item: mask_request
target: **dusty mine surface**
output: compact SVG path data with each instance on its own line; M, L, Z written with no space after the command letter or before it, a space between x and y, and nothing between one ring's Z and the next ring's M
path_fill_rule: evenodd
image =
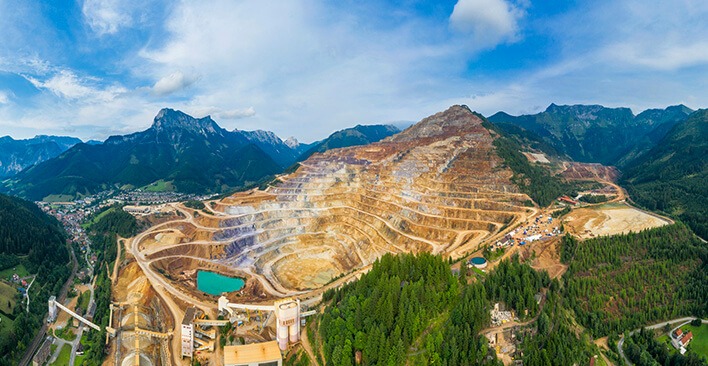
M250 191L209 203L207 208L196 216L188 210L183 218L155 226L140 237L138 248L149 264L185 287L191 287L190 274L198 267L247 278L251 284L243 295L276 296L292 295L323 287L338 277L368 266L384 253L431 252L457 257L476 250L480 243L498 235L535 212L522 204L529 199L510 182L512 173L496 154L493 145L494 134L482 126L482 121L465 107L455 106L446 111L434 115L393 137L371 145L334 150L312 156L292 174L279 177L280 182L263 191Z

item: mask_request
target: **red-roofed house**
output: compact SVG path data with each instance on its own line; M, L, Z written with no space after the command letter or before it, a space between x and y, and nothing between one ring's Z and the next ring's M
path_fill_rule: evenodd
M684 333L680 328L675 330L672 334L672 338L671 342L674 347L681 353L679 354L685 354L686 350L686 347L693 337L691 330L686 333Z
M691 341L693 336L691 331L690 331L684 335L683 336L680 340L679 343L684 347Z
M560 201L561 201L572 204L573 205L577 205L578 203L577 201L573 200L567 196L563 196L558 199Z

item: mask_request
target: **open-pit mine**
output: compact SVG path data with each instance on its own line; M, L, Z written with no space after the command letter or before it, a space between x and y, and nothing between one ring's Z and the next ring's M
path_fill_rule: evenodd
M464 106L454 106L446 111L431 116L402 132L375 144L334 150L314 155L303 163L292 173L280 176L266 189L238 193L224 199L206 202L204 210L195 210L179 205L180 218L154 226L126 243L126 249L132 255L159 297L163 298L173 318L169 324L179 324L187 306L195 306L210 317L216 316L217 298L196 290L196 272L201 269L244 278L247 284L239 291L228 295L229 302L271 302L279 298L296 296L306 303L327 288L339 285L368 269L373 262L385 253L430 252L454 258L462 257L479 249L481 244L495 240L536 213L536 208L528 207L529 197L521 193L511 181L513 173L496 153L493 144L496 134L483 126L481 118ZM179 339L172 339L172 360L178 360ZM128 301L127 294L117 293L118 301Z
M465 107L455 106L445 112L434 115L394 137L372 145L334 150L311 157L290 175L278 177L279 182L265 190L242 193L209 204L209 212L202 212L193 217L156 226L139 237L138 249L151 265L177 278L197 268L211 268L257 280L265 293L277 296L291 295L322 287L337 277L367 266L385 253L418 252L424 251L459 257L475 249L483 241L496 235L534 211L522 204L530 198L520 193L510 181L512 173L493 151L493 133L482 126L482 121Z

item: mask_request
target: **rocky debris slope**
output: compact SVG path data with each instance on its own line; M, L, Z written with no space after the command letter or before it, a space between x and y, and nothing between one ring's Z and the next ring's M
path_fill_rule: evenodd
M524 220L533 209L523 206L529 199L510 180L512 172L496 154L493 145L495 133L485 128L480 117L464 106L455 106L432 116L396 135L370 145L332 150L311 156L294 173L279 178L280 182L263 192L237 194L221 201L215 208L225 214L218 218L211 242L185 240L177 246L154 253L150 258L176 258L180 252L218 262L267 281L283 293L321 287L337 277L368 265L387 252L431 252L458 257L477 248L481 242L499 234L515 223Z

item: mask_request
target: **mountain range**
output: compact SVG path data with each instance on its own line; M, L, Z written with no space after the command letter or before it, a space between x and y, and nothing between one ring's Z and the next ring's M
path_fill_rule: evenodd
M634 116L629 109L579 105L563 106L552 104L544 111L538 114L513 117L501 111L488 119L506 132L529 146L553 156L565 157L578 161L614 165L621 169L622 174L620 182L628 191L635 203L650 210L663 212L688 224L697 235L708 239L708 135L708 110L694 111L683 105L671 106L665 109L651 109Z
M222 192L256 183L282 171L299 160L310 148L315 147L322 152L333 146L340 147L377 141L398 131L390 126L356 126L364 132L349 133L345 130L313 144L301 144L293 138L284 141L270 131L228 131L222 128L210 117L194 118L182 112L164 108L156 116L151 127L144 131L122 136L111 136L103 144L77 144L53 158L44 159L3 182L5 189L10 193L34 200L41 200L54 195L74 197L93 193L110 188L138 188L160 181L169 181L178 190L184 192ZM340 135L357 137L350 140L342 139Z
M396 127L388 125L358 126L333 133L323 140L304 145L293 138L285 140L268 131L225 130L209 117L195 118L173 109L162 109L156 117L151 127L144 131L122 136L112 136L101 144L80 143L77 138L44 136L18 141L8 137L0 138L0 173L9 178L2 183L6 192L39 201L53 195L81 196L110 188L138 188L161 181L170 182L175 189L185 192L223 192L261 182L316 153L322 153L330 149L374 143L400 132ZM512 116L501 111L487 118L493 127L515 138L498 146L511 162L517 162L526 177L537 177L533 190L527 187L537 202L547 202L561 188L541 171L526 162L517 151L521 146L545 152L553 158L618 166L624 173L622 180L639 205L681 218L703 237L708 236L705 217L706 177L706 111L694 111L683 105L647 110L635 115L627 108L609 108L597 105L551 105L545 111L532 115ZM540 190L541 182L553 182Z
M545 111L531 115L512 116L504 112L499 112L489 117L489 121L499 125L510 124L520 127L534 134L558 153L578 162L590 162L622 166L645 152L658 142L677 123L686 119L694 111L683 105L671 106L665 109L649 109L635 116L629 108L609 108L598 105L561 105L551 104Z
M16 140L9 136L0 137L0 178L5 178L13 175L28 167L42 162L57 156L73 146L82 142L79 138L60 136L51 136L39 135L30 139Z
M324 140L312 143L306 151L300 156L300 160L304 160L308 157L316 153L322 153L328 150L338 148L354 146L367 145L382 140L401 131L396 127L392 125L357 125L357 126L335 132Z
M685 122L674 125L663 138L645 153L630 162L625 168L621 183L626 187L630 195L635 202L651 210L663 211L684 221L701 237L708 239L708 110L699 110L689 116Z

